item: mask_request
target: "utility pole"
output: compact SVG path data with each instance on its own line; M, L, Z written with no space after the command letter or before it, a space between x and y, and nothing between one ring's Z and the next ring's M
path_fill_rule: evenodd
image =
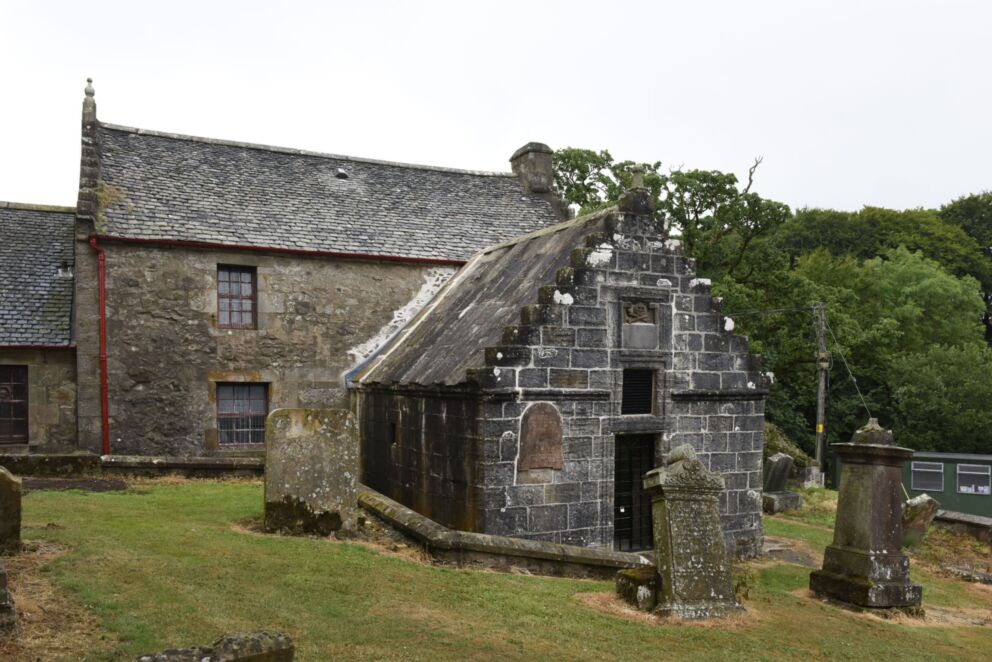
M820 474L819 479L822 485L826 450L825 417L827 389L830 361L830 354L827 350L826 341L826 323L825 306L822 302L815 305L817 342L816 364L818 381L816 419L816 437L815 458Z

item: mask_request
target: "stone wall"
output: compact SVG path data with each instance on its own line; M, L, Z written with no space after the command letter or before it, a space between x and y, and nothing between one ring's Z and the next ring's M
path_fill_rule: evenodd
M117 454L166 455L195 455L235 449L218 443L215 399L217 382L267 382L269 408L346 407L343 373L355 365L369 348L359 346L389 330L396 313L426 288L437 287L453 270L446 267L245 252L168 248L104 242L105 248L111 450ZM80 370L86 373L80 385L80 437L83 448L100 448L97 279L92 249L79 244L78 274L76 327ZM255 266L258 286L258 329L217 329L217 265Z
M102 448L102 421L100 388L98 272L96 252L90 246L87 238L93 229L91 222L77 218L75 233L75 266L72 337L76 345L77 411L78 444L81 449L100 453Z
M40 451L56 451L73 447L77 438L76 417L76 401L77 397L75 356L73 350L14 349L0 349L0 365L27 365L28 372L28 444Z
M466 531L481 531L478 476L482 473L483 458L479 454L479 406L476 394L422 390L412 390L399 394L371 388L360 392L359 408L362 433L363 483L446 526Z
M486 397L483 454L488 459L483 480L484 532L580 545L611 546L614 532L614 461L621 434L653 434L656 467L670 450L682 444L692 445L707 468L722 475L727 486L720 498L721 518L728 548L734 557L751 557L761 552L761 469L765 389L758 362L749 355L746 338L737 337L709 291L709 283L693 274L693 264L671 244L662 244L660 227L650 217L619 213L608 224L608 232L587 237L587 246L572 253L572 267L559 270L557 282L541 288L536 304L521 310L521 324L504 329L504 345L486 349L486 367L473 375ZM519 472L521 415L536 400L555 403L563 419L561 469ZM655 370L652 413L625 415L621 411L624 369Z

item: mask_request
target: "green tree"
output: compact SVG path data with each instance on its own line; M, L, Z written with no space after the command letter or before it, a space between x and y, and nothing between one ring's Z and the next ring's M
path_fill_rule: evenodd
M925 351L897 358L891 367L894 386L895 414L892 420L893 430L899 443L916 449L946 452L992 453L988 432L992 427L992 378L992 349L980 344L971 343L960 347L935 346Z

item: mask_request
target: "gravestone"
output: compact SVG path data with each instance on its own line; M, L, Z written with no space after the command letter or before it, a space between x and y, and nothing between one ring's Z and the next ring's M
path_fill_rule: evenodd
M822 569L811 573L809 586L814 594L835 599L862 608L899 608L911 611L922 603L922 587L909 581L909 559L901 553L902 529L901 467L912 455L912 450L895 446L892 434L879 426L876 419L870 419L868 424L854 433L851 443L832 444L841 462L841 475L833 543L826 548Z
M564 465L562 444L563 438L563 426L561 414L552 402L535 402L528 407L521 420L520 429L518 471L528 471L538 469L562 470Z
M803 503L802 497L797 493L785 490L785 483L791 473L794 460L791 456L783 453L776 453L765 460L763 470L764 474L762 502L764 513L775 514L787 510L801 508Z
M7 469L0 467L0 553L7 552L15 552L19 550L21 545L21 506L22 488L21 479L10 473Z
M349 411L341 409L278 409L270 413L266 422L265 501L265 529L298 534L309 533L324 535L354 528L357 510L358 453L359 447L355 420Z
M0 559L0 637L5 637L10 635L16 630L16 613L13 600L8 588L7 572L4 563Z
M902 537L902 547L908 547L917 545L925 539L930 527L940 508L940 503L927 494L922 494L906 501L903 506L902 521L903 532Z
M658 580L655 612L665 616L675 616L686 619L700 619L727 615L743 610L736 600L719 513L719 496L725 487L723 477L706 469L690 445L682 445L669 454L666 466L653 469L644 476L644 488L651 493L655 558Z
M296 647L289 635L264 631L257 632L224 634L209 646L199 646L190 648L166 650L158 653L138 656L133 662L293 662Z

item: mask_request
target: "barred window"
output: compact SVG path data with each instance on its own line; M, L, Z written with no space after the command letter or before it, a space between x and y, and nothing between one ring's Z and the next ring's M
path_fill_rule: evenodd
M625 415L634 414L652 414L654 409L654 393L655 371L648 369L624 369L623 374L621 409L621 414Z
M260 444L264 442L264 433L265 421L268 411L267 384L253 383L217 383L217 425L219 432L219 444Z
M969 494L988 495L992 494L992 467L985 465L958 464L957 469L957 491L960 493Z
M256 328L256 290L256 269L252 267L242 267L219 265L217 273L218 297L218 328L237 328L252 329Z
M944 477L944 467L943 463L931 462L917 462L913 461L911 465L911 487L913 490L924 491L943 492L944 488L943 475Z

